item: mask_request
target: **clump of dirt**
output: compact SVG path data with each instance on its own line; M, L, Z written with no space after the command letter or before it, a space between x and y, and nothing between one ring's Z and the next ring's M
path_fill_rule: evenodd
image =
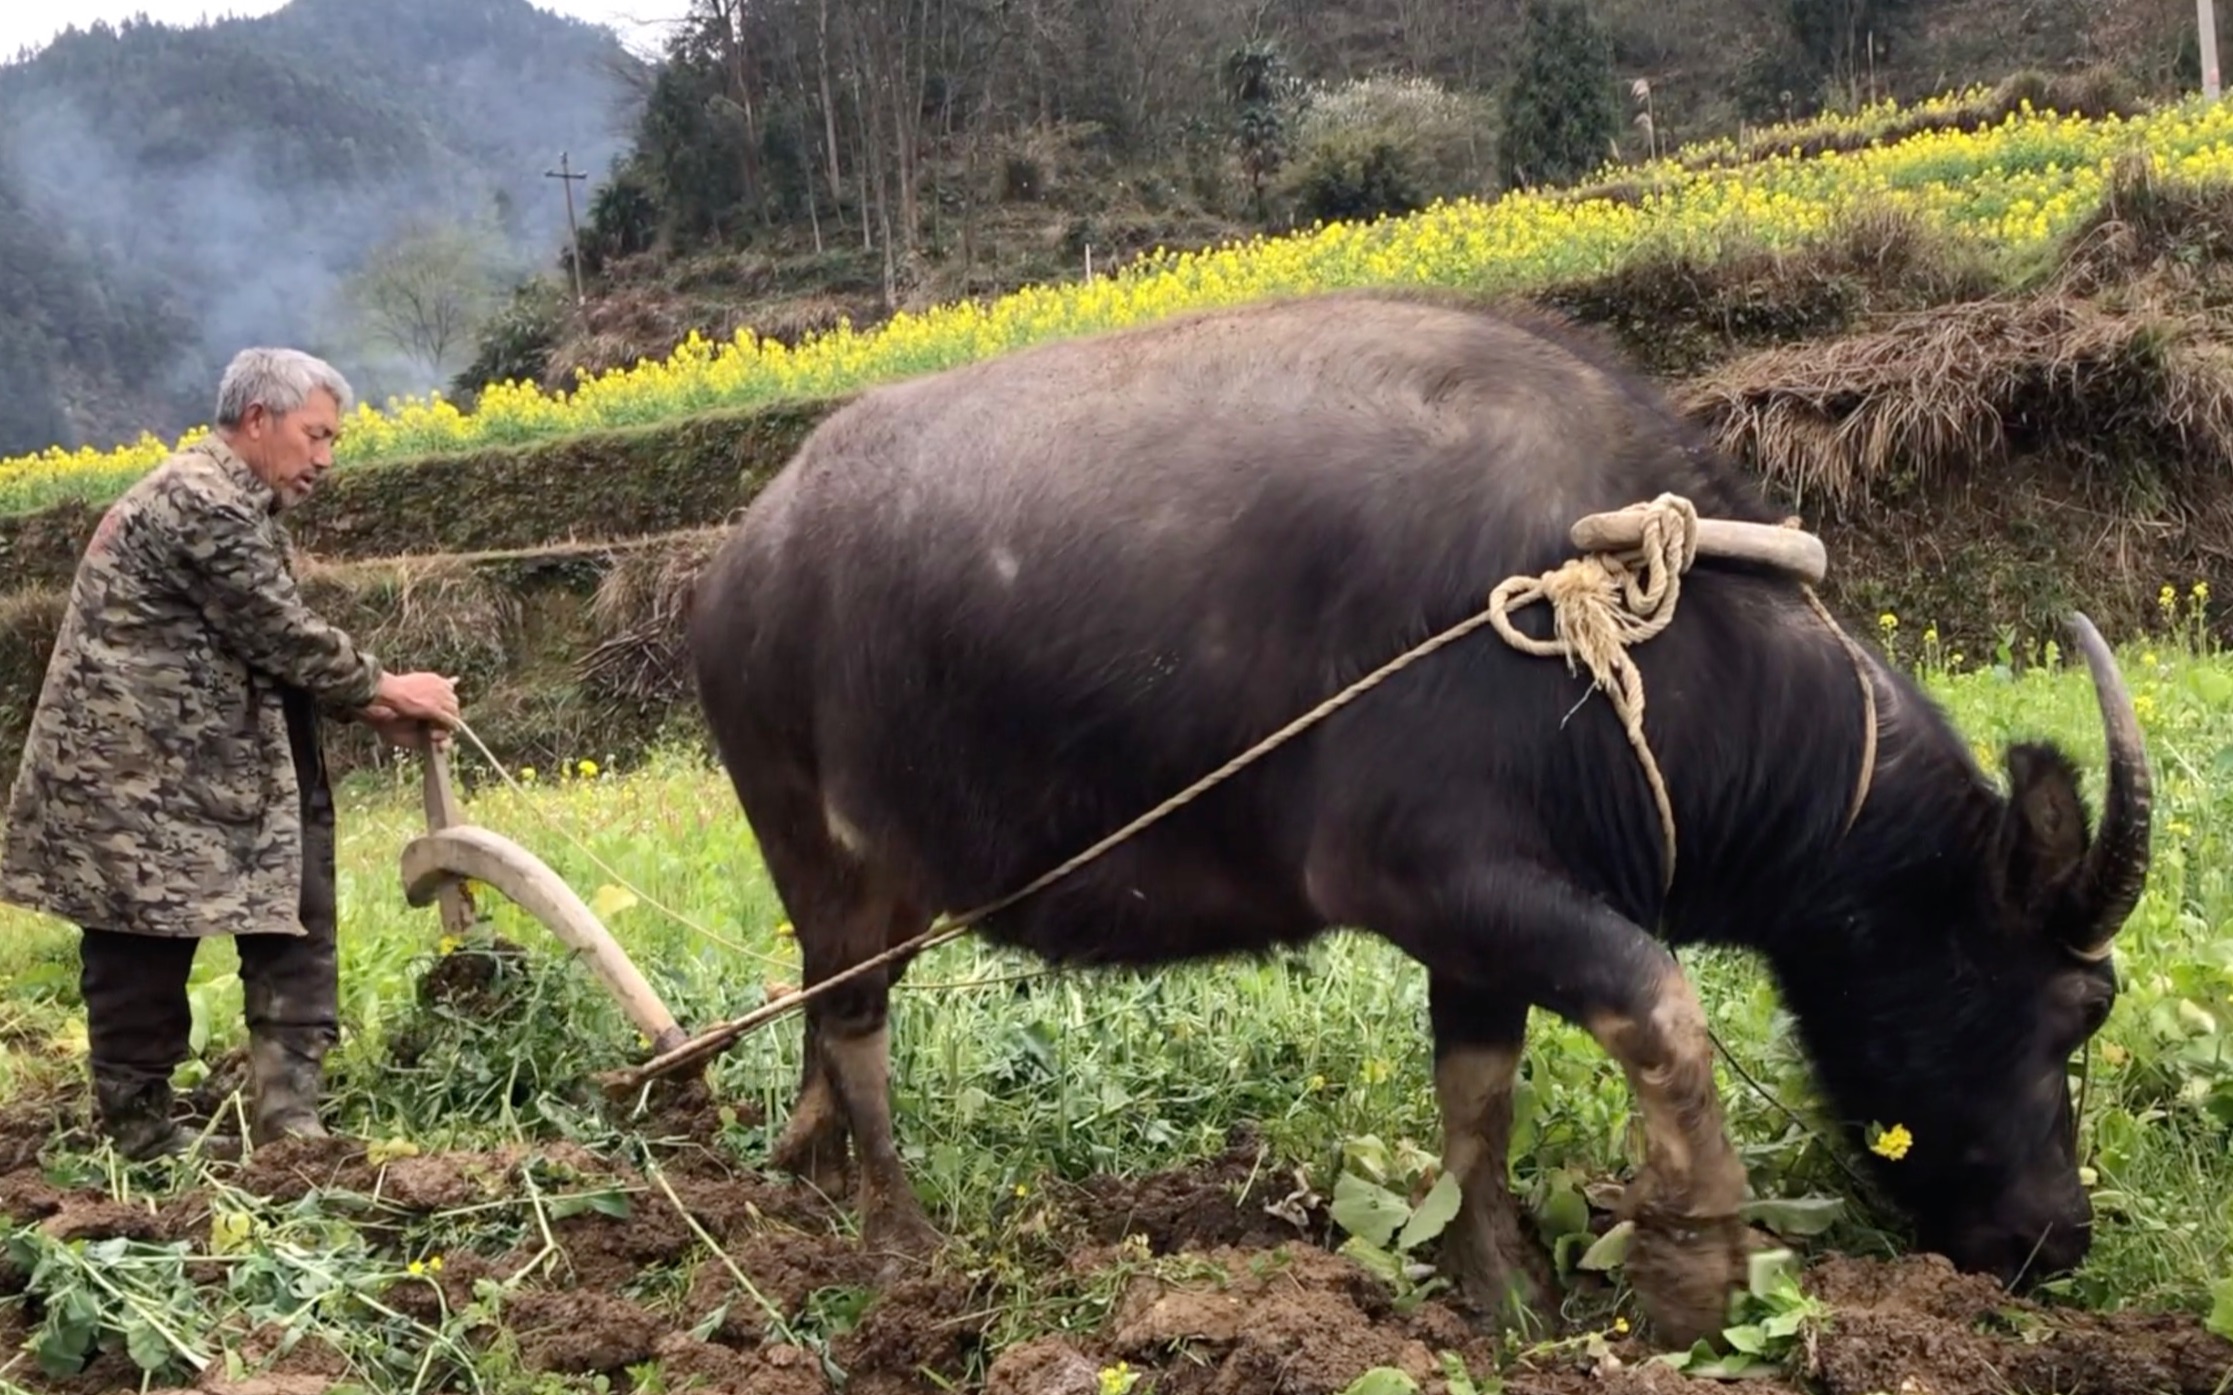
M948 1272L903 1280L880 1293L862 1314L858 1324L831 1343L832 1358L848 1373L934 1373L946 1381L958 1381L982 1341L991 1313L965 1278Z
M240 1187L273 1200L295 1201L315 1190L355 1192L391 1211L426 1214L516 1195L519 1190L519 1169L531 1159L571 1169L592 1180L613 1178L615 1170L584 1148L566 1143L425 1155L413 1154L375 1159L362 1140L333 1136L281 1138L256 1149L240 1170Z
M1157 1172L1133 1180L1101 1176L1083 1183L1079 1206L1088 1234L1101 1243L1117 1243L1132 1235L1144 1235L1152 1254L1235 1245L1273 1246L1303 1235L1324 1236L1329 1217L1324 1198L1302 1198L1286 1173L1271 1166L1265 1151L1253 1134L1238 1130L1218 1157L1199 1166Z
M728 1261L713 1257L700 1264L693 1275L686 1306L701 1315L725 1306L728 1311L713 1338L735 1345L756 1344L778 1314L787 1320L804 1310L811 1295L825 1288L875 1288L880 1263L843 1234L772 1229L739 1238L727 1247ZM750 1291L737 1283L731 1264L750 1281Z
M2174 1392L2178 1395L2214 1395L2233 1377L2233 1346L2182 1315L2155 1313L2100 1314L2049 1309L2011 1297L1986 1277L1960 1274L1938 1256L1922 1255L1885 1263L1831 1256L1809 1272L1805 1287L1834 1308L1827 1333L1817 1345L1812 1371L1829 1395L1862 1395L1872 1391L1923 1390L1935 1395L2000 1395L2009 1390L2051 1390L2066 1395L2107 1395L2111 1392Z
M0 1105L0 1177L35 1166L41 1152L68 1114L70 1101L67 1095L59 1094L28 1097Z
M1428 1395L1443 1395L1449 1388L1443 1354L1454 1354L1477 1383L1498 1370L1497 1342L1447 1306L1432 1300L1400 1313L1387 1289L1355 1264L1309 1244L1294 1241L1271 1249L1229 1246L1187 1254L1188 1265L1131 1278L1101 1329L1087 1337L1041 1337L1002 1351L986 1372L984 1395L1096 1395L1099 1371L1117 1362L1155 1376L1158 1395L1336 1395L1369 1368L1401 1369ZM1504 1373L1508 1395L1645 1395L1726 1390L1719 1382L1693 1380L1663 1365L1646 1364L1652 1351L1632 1338L1608 1344L1600 1358L1564 1351ZM1789 1387L1767 1380L1747 1383L1755 1395L1791 1395Z
M1172 1395L1257 1390L1334 1393L1371 1366L1395 1366L1424 1384L1439 1373L1433 1351L1408 1321L1398 1319L1366 1273L1348 1261L1309 1246L1289 1245L1270 1251L1220 1246L1201 1256L1223 1272L1200 1286L1145 1275L1130 1282L1111 1316L1108 1348L1133 1364L1161 1364L1170 1356L1184 1356L1166 1367L1166 1383Z
M739 1123L749 1126L762 1122L765 1113L756 1102L725 1104L701 1075L657 1078L650 1086L644 1114L615 1118L615 1122L635 1130L654 1140L706 1140L714 1139L724 1127L723 1108L728 1108Z
M462 1236L440 1265L384 1290L387 1307L428 1326L454 1322L486 1279L510 1286L498 1313L531 1370L625 1382L628 1368L656 1360L668 1385L718 1395L830 1395L840 1371L847 1395L949 1390L966 1395L1099 1395L1101 1370L1121 1360L1162 1395L1334 1395L1376 1365L1404 1370L1426 1395L1449 1395L1443 1362L1454 1356L1478 1383L1497 1373L1509 1395L1723 1395L1729 1386L1660 1364L1638 1333L1512 1350L1439 1295L1407 1308L1379 1278L1327 1248L1336 1236L1324 1205L1245 1133L1201 1166L1044 1189L1002 1227L990 1262L964 1242L925 1266L892 1265L863 1250L839 1208L801 1183L732 1167L711 1140L667 1153L656 1174L560 1142L426 1156L378 1157L348 1138L289 1140L257 1149L237 1175L244 1190L289 1202L319 1188L374 1200L353 1222L381 1247L435 1213L525 1197L532 1167L554 1250L537 1224L478 1249ZM1830 1308L1790 1381L1747 1381L1754 1395L1860 1395L1874 1391L1967 1395L2023 1390L2215 1395L2233 1369L2233 1347L2184 1314L2075 1314L2020 1300L1930 1257L1892 1263L1830 1257L1806 1271L1804 1286ZM32 1165L0 1171L0 1217L68 1238L124 1234L150 1239L207 1238L208 1197L195 1192L131 1204L48 1184ZM247 1332L230 1343L254 1380L289 1381L287 1395L347 1366L340 1353L311 1343L282 1353L272 1333ZM0 1262L0 1351L19 1349L42 1314L36 1297L8 1302L29 1280ZM111 1353L74 1378L40 1385L64 1394L137 1385L129 1360ZM553 1202L608 1187L623 1201L547 1214ZM687 1088L668 1103L703 1123L710 1102ZM226 1282L221 1266L198 1266L191 1279L213 1293ZM471 1345L499 1334L451 1328Z
M599 1291L573 1290L525 1293L506 1307L506 1320L520 1340L523 1359L537 1371L583 1374L617 1371L652 1357L670 1325L632 1302Z
M526 949L502 936L492 936L487 946L465 946L438 958L419 983L418 1000L424 1007L446 1007L461 1014L478 1015L488 1013L501 1005L504 995L502 983L505 978L523 971L527 960Z

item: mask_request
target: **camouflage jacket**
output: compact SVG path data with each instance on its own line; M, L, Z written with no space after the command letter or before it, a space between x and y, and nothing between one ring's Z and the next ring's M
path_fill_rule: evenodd
M228 446L211 437L171 457L139 481L106 512L80 562L10 796L0 853L0 899L92 928L170 936L268 932L297 935L303 831L281 686L299 686L329 710L357 709L372 700L382 669L345 634L310 611L298 593L273 493Z

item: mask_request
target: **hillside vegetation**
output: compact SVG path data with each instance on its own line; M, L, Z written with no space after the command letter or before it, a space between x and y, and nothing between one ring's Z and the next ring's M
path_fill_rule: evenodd
M555 391L509 379L485 390L469 413L442 395L358 406L336 459L350 466L669 420L699 411L826 396L894 376L936 369L1036 341L1261 295L1366 284L1433 284L1526 293L1675 258L1707 263L1757 252L1791 252L1859 222L1902 219L2001 287L2026 285L2048 251L2101 207L2118 161L2198 187L2233 183L2233 112L2186 102L2127 119L2114 109L2094 117L2034 109L2028 92L2002 100L1976 90L1910 111L1890 104L1733 144L1710 145L1609 172L1585 188L1514 191L1495 200L1440 201L1416 215L1334 224L1187 253L1153 252L1109 277L1034 285L987 302L964 300L893 316L871 331L845 324L790 345L743 329L719 345L693 333L670 356L604 372ZM102 501L173 447L152 437L116 451L47 452L0 461L0 509L19 511L65 498Z
M682 1L670 46L655 65L626 58L607 34L509 0L294 0L270 16L185 30L141 23L74 33L0 74L0 263L30 272L0 289L0 455L175 437L205 415L216 366L243 341L285 339L329 354L375 399L449 383L457 401L511 378L553 388L745 329L777 341L1107 269L1151 249L1198 250L1235 238L1574 179L1605 158L1644 162L1688 142L1743 139L1762 125L1991 82L2027 65L2064 83L2083 73L2145 98L2193 86L2192 6L2183 0L1346 0L1308 6L1189 0L874 3ZM581 173L581 259L574 265L552 166L563 151Z
M1256 295L1335 285L1424 282L1498 290L1558 309L1615 337L1827 539L1833 560L1826 596L1858 628L1895 614L1962 665L2019 663L2079 605L2115 634L2148 624L2163 586L2233 595L2233 347L2214 308L2233 300L2233 106L2188 101L2075 118L2040 109L2050 85L2029 78L1932 102L1822 119L1602 170L1592 185L1443 203L1417 214L1155 257L1113 276L1043 286L784 343L740 335L554 392L519 383L488 392L471 412L445 400L358 411L337 473L290 525L314 560L313 593L377 646L463 675L482 730L506 758L539 763L571 749L639 750L670 723L693 723L676 603L715 536L820 418L863 384L1058 336ZM12 752L32 704L70 574L103 502L161 455L154 440L128 451L19 457L0 470L0 565L19 590L0 599L0 757ZM342 766L373 756L345 735Z

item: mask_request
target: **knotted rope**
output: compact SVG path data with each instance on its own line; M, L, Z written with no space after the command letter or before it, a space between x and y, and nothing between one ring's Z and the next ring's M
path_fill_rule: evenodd
M1492 624L1512 647L1540 656L1564 656L1571 674L1579 661L1609 698L1645 770L1662 823L1664 847L1664 885L1673 883L1677 848L1677 831L1668 790L1642 728L1645 700L1640 673L1627 653L1628 647L1657 635L1672 622L1683 576L1696 558L1697 510L1689 500L1670 493L1618 512L1642 518L1642 540L1635 549L1584 554L1538 576L1514 576L1495 588L1488 603ZM1555 638L1539 641L1519 631L1510 620L1510 611L1544 600L1552 606Z

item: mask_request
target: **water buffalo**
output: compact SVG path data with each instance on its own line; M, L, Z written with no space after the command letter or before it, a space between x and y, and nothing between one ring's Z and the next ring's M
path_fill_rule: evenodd
M2076 766L2051 745L2012 745L2002 794L1951 724L1906 675L1873 659L1875 764L1857 663L1787 571L1701 556L1670 628L1633 650L1680 843L1670 886L1657 804L1619 722L1587 676L1482 632L1435 653L1095 862L983 924L982 934L1060 963L1145 966L1298 944L1334 925L1369 929L1426 967L1445 1165L1464 1190L1440 1260L1483 1308L1545 1303L1553 1279L1506 1186L1512 1086L1531 1005L1582 1025L1626 1071L1649 1146L1626 1206L1638 1221L1629 1272L1663 1339L1681 1345L1720 1327L1745 1248L1743 1169L1725 1135L1701 1006L1668 946L1718 942L1763 956L1846 1129L1903 1123L1914 1141L1904 1160L1873 1163L1927 1246L2009 1283L2076 1265L2091 1242L2065 1069L2116 996L2106 947L2138 898L2147 867L2150 786L2137 722L2111 656L2083 616L2072 625L2101 701L2110 771L2097 835L2089 834ZM1612 353L1562 321L1437 294L1374 291L1278 299L1040 347L871 390L827 418L753 504L700 576L689 625L703 712L798 936L808 986L958 913L1021 887L1407 647L1477 611L1499 582L1565 561L1575 519L1675 492L1706 516L1774 524L1782 515ZM888 1093L887 1002L897 968L865 974L810 1002L802 1089L774 1160L834 1190L855 1145L864 1243L919 1255L936 1240L896 1154ZM1530 636L1550 632L1540 605L1514 618Z

